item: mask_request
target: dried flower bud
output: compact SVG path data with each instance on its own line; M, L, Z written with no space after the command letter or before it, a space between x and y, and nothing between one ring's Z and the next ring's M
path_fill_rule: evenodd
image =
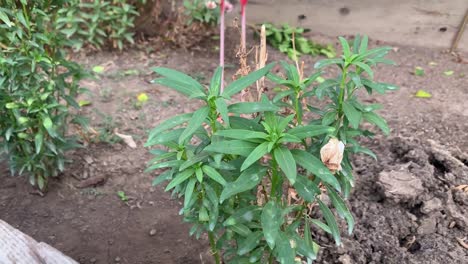
M218 6L217 5L215 1L207 1L205 4L206 8L209 9L214 9Z
M336 138L331 138L328 143L321 148L320 153L322 162L334 173L341 170L341 162L343 158L344 146L343 142L340 141Z

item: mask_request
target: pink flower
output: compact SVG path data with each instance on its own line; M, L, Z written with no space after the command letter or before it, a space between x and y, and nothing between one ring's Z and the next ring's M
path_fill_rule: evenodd
M206 8L211 10L216 8L217 6L216 2L214 1L207 1L205 4Z
M226 12L231 12L233 10L233 6L230 2L226 0L225 3L224 2Z

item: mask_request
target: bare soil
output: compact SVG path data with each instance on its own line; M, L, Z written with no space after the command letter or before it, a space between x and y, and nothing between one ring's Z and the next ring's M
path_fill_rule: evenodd
M90 68L100 64L106 69L97 79L82 82L91 92L81 97L92 102L90 106L84 107L83 114L91 118L92 125L107 142L91 143L85 148L70 152L69 157L72 162L60 178L51 182L48 193L43 197L34 192L24 177L10 177L3 168L0 177L0 218L36 239L50 244L81 263L127 263L131 264L156 263L211 263L207 240L203 237L199 240L189 237L187 227L178 215L180 201L163 192L162 186L152 187L151 182L155 175L144 173L146 163L151 157L143 146L148 131L164 119L178 113L192 111L196 105L178 94L150 82L154 77L149 68L153 66L165 66L186 72L206 83L217 65L217 51L202 46L190 51L166 49L156 52L150 43L144 48L123 53L101 53L82 56L76 59ZM356 229L351 236L343 235L344 247L335 247L331 238L318 230L314 230L315 239L323 246L317 263L468 263L468 251L457 240L468 236L468 193L453 188L468 183L468 78L468 65L454 62L452 56L440 50L409 47L396 45L390 57L398 63L399 67L381 67L376 73L376 80L398 84L401 90L382 96L363 96L367 102L381 103L385 107L380 113L387 119L392 130L391 137L378 136L363 142L379 156L377 161L361 156L354 158L356 185L349 201L356 220ZM119 133L132 135L138 146L132 150L122 142L114 143L111 134L117 128ZM140 108L135 106L136 96L142 92L148 93L149 101ZM428 99L417 98L413 96L419 88L429 92L434 96ZM320 58L305 58L305 73L311 72L314 62ZM270 60L286 59L284 55L270 49ZM425 76L413 76L416 65L425 68ZM88 188L77 188L82 182L97 179ZM129 200L124 201L116 194L122 190ZM335 40L322 36L313 36L327 42ZM453 75L447 76L442 73L449 70L455 71ZM373 39L372 45L382 45ZM429 67L430 61L438 64ZM234 73L235 66L228 70Z

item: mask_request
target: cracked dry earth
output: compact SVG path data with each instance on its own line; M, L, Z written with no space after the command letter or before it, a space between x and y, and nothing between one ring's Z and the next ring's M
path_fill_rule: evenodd
M206 239L196 240L188 236L188 228L177 214L181 204L163 192L163 187L151 187L152 175L143 173L146 163L151 157L143 147L147 131L166 118L174 114L191 111L195 105L176 93L148 82L154 78L149 68L153 66L166 66L189 73L205 82L209 80L217 62L217 52L200 47L191 51L164 49L151 53L135 50L124 53L102 53L76 58L90 68L100 64L106 68L98 80L89 80L82 83L92 92L82 97L93 103L82 111L91 121L94 128L111 130L118 128L119 133L133 135L138 147L132 150L123 144L92 143L86 148L69 153L73 162L58 180L53 181L46 196L41 197L32 192L25 179L20 177L10 178L3 165L0 177L0 218L39 241L45 241L83 264L106 263L149 264L156 263L172 264L211 263ZM385 107L379 112L387 119L392 132L390 137L377 136L373 139L363 141L364 145L372 149L380 158L376 161L360 155L354 158L356 185L349 201L356 220L356 229L351 236L343 235L343 247L335 247L331 238L319 230L313 229L314 237L322 247L317 263L431 263L435 264L468 263L468 249L462 246L468 234L468 194L456 186L468 184L468 79L468 65L454 62L452 56L442 51L395 45L389 57L398 63L399 67L378 67L375 78L380 81L394 83L400 86L400 90L384 96L362 96L366 102L379 103ZM148 93L149 101L140 110L134 107L136 95L142 92ZM434 96L429 99L414 98L414 93L422 88ZM305 58L305 72L309 73L316 58ZM424 67L426 74L421 77L411 74L416 66ZM270 60L287 58L273 50L269 50ZM123 191L129 199L126 203L117 196L117 191ZM321 36L313 36L332 43L334 39ZM453 76L444 76L443 71L454 70ZM324 74L333 75L333 69Z

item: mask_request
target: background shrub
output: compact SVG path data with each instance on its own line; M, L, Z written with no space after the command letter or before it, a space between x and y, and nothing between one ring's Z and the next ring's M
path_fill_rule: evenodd
M7 1L0 9L0 43L0 146L2 151L7 154L12 174L28 173L30 184L38 186L41 190L45 189L50 176L57 176L59 172L63 170L66 161L64 155L65 151L78 145L73 139L66 136L67 122L71 120L70 106L80 108L74 98L82 90L77 82L86 75L79 65L66 59L62 48L68 40L54 27L55 19L59 16L60 6L69 5L68 1L59 0L51 1Z

